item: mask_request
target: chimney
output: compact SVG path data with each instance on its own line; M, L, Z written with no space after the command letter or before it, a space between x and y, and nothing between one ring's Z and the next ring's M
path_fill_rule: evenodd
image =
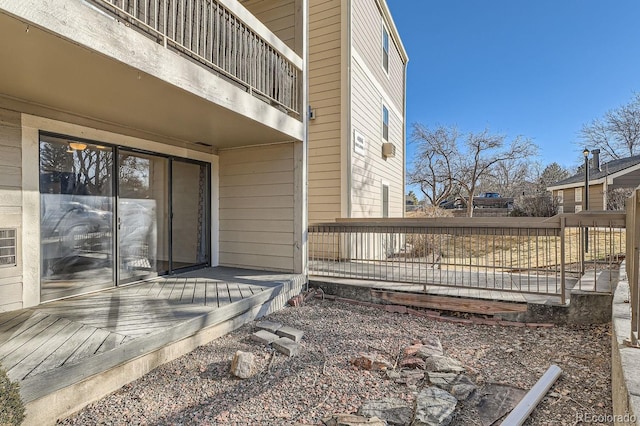
M592 164L592 168L596 169L599 171L601 170L599 154L600 154L600 150L599 149L595 149L591 151L593 157L592 158L593 163Z

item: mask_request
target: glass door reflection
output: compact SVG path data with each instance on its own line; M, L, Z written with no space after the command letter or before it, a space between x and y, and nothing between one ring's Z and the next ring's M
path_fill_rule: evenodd
M173 159L172 164L171 180L172 184L172 229L172 270L208 264L208 251L209 233L207 204L208 200L208 169L206 165Z
M113 149L105 146L50 136L42 135L40 139L39 150L41 218L40 238L41 242L41 300L46 301L109 287L115 284L113 269Z
M163 157L129 151L121 149L118 156L118 212L117 226L118 230L119 276L119 284L140 280L167 273L169 269L169 211L168 204L169 172L169 160Z

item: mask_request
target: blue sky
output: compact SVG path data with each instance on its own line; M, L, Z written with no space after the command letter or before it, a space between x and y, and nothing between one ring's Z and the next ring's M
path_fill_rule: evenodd
M411 123L455 125L462 131L480 131L485 128L513 137L520 135L531 138L540 148L539 161L544 164L556 162L566 167L573 167L580 161L582 148L576 145L582 125L601 116L607 111L629 101L635 92L640 92L640 0L387 0L389 7L410 59L407 86L407 127L409 133ZM409 164L413 150L409 143L407 159Z

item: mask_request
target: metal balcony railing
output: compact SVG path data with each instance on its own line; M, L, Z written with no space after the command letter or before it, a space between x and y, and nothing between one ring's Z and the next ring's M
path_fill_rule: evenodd
M104 9L121 20L150 35L168 47L187 55L220 74L243 86L247 91L264 98L292 113L299 115L301 100L301 70L280 51L274 47L220 2L216 0L88 0Z
M586 212L579 214L560 215L551 218L478 218L366 219L341 219L336 222L310 225L309 230L309 274L318 276L419 284L426 286L441 286L555 296L564 302L570 289L604 292L611 292L611 284L596 280L601 271L614 271L625 256L625 217L623 213L601 212ZM593 288L583 288L583 281L593 283ZM585 275L594 279L583 280Z

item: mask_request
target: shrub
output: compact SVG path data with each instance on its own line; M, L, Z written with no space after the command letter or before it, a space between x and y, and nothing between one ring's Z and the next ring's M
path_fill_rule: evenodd
M20 396L19 389L19 384L16 382L11 382L5 370L0 365L0 425L20 425L24 419L25 413L25 408Z

